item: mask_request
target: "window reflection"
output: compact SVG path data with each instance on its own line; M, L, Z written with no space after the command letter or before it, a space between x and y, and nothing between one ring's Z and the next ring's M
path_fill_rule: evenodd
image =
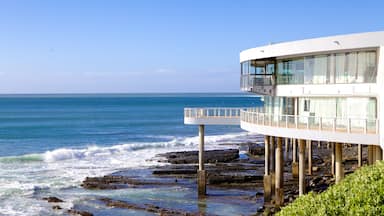
M276 75L277 84L327 84L360 83L372 83L376 82L377 68L377 56L376 51L359 51L357 52L335 53L323 55L316 55L287 59L281 59L276 61L272 59L265 60L256 60L246 61L241 63L241 71L242 75ZM275 72L275 65L277 65L276 70Z

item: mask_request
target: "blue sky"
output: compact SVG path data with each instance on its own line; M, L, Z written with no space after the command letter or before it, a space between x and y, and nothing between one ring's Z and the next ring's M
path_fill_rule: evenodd
M384 1L357 0L343 1L261 1L253 0L237 1L223 0L219 1L195 0L148 0L126 1L108 0L101 1L71 0L60 1L4 0L0 2L0 93L103 93L128 92L239 92L239 51L270 43L348 33L384 30Z

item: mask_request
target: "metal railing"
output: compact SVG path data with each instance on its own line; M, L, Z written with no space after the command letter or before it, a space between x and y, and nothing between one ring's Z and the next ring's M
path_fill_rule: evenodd
M316 116L306 116L284 115L269 114L255 110L243 109L240 112L240 121L264 126L281 127L285 128L302 129L306 129L324 131L343 132L348 133L379 134L379 119L349 118L322 117Z
M187 118L240 118L240 110L245 108L232 108L216 107L212 107L210 108L184 108L184 117Z
M240 83L241 89L245 90L257 88L255 87L270 86L274 85L274 76L272 75L241 75L241 79Z

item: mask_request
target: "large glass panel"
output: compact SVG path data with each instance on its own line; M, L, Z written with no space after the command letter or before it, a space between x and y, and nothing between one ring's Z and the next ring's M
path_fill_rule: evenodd
M345 74L345 55L344 53L340 53L335 55L335 79L336 83L346 83L347 79L347 74Z
M304 82L304 58L297 58L299 59L285 60L278 62L278 84L303 84Z
M376 52L372 51L367 51L369 52L359 52L358 55L358 61L357 78L357 82L371 83L376 82L376 76L377 72L376 63Z
M307 84L311 84L313 83L314 69L314 57L312 56L308 56L310 57L305 57L305 61L304 66L305 70L304 79L304 83Z
M328 67L327 74L327 78L326 83L330 83L331 84L335 83L335 56L334 54L331 54L327 55L327 63Z
M242 74L245 75L249 74L249 61L244 61L246 62L242 62Z
M347 76L347 83L356 83L357 81L357 54L356 52L352 52L350 53L346 53L346 56L345 61L346 59L345 66L345 73Z
M266 74L271 75L275 73L275 64L269 63L268 65L267 63L266 70Z
M319 55L321 56L315 56L314 61L313 79L313 83L316 84L325 84L327 79L327 56L323 55Z

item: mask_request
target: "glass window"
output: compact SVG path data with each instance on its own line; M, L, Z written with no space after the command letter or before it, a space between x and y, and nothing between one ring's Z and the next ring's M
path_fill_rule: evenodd
M267 75L271 75L275 73L275 64L269 63L271 64L267 64L266 69L266 73Z
M288 60L283 60L278 62L278 71L277 78L278 84L303 84L304 82L304 58L300 58L296 59Z
M245 75L249 74L249 70L248 65L249 67L249 61L246 61L241 63L242 67L242 74Z
M346 83L347 79L347 74L345 74L345 53L335 54L335 79L336 83Z
M376 65L376 52L372 51L368 51L370 52L359 52L357 55L358 66L357 69L357 82L365 83L369 83L376 82L376 76L377 72Z
M352 52L350 53L346 53L345 62L345 73L347 77L347 83L356 83L357 81L357 54L356 52Z

